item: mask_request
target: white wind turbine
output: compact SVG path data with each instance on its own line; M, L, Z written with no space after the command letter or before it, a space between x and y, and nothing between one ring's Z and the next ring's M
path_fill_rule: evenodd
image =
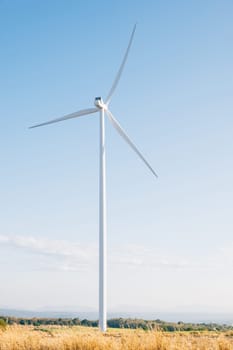
M106 244L106 236L107 232L106 221L106 165L105 156L106 152L105 147L105 114L106 114L110 122L120 135L137 154L153 174L156 177L158 177L153 169L134 144L127 135L119 123L114 117L108 108L113 94L117 86L126 62L136 29L136 25L135 23L129 42L127 49L120 67L109 93L105 101L100 97L96 97L94 103L96 107L94 108L84 109L71 114L65 115L65 116L32 126L29 128L34 128L47 125L90 114L98 112L100 113L100 136L99 163L100 161L99 170L99 327L101 331L106 331L107 327L107 290L106 286L107 278L107 271L106 267L107 263Z

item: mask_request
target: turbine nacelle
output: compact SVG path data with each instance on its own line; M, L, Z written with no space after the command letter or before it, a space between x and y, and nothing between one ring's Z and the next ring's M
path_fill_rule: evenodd
M104 103L102 97L96 97L94 103L97 108L106 110L107 108L107 107Z

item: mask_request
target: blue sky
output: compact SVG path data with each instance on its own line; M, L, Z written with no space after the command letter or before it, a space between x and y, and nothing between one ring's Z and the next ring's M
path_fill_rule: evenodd
M232 46L233 28L232 19L233 3L229 1L49 1L1 1L0 2L0 38L1 46L0 65L1 163L0 208L1 212L0 243L1 307L42 308L48 306L55 309L70 307L98 309L98 118L94 115L39 129L28 130L28 126L93 106L94 97L107 95L125 51L134 23L139 23L124 72L111 103L111 110L160 176L157 181L107 122L108 249L109 253L108 305L111 310L119 310L125 308L159 310L233 311L233 283L231 278L233 263L232 213L233 177L232 155L233 147L232 134L233 50Z

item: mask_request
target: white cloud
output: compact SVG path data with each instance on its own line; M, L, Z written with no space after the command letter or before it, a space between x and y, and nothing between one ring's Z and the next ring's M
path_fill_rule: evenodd
M194 267L194 263L185 259L181 257L171 256L167 256L155 251L154 249L141 246L130 245L122 249L119 249L111 253L112 259L112 264L121 264L126 265L130 268L157 269L181 269Z
M53 269L65 271L74 271L82 269L88 266L92 265L96 262L97 256L96 248L90 245L88 246L81 245L77 243L64 240L53 240L44 238L40 238L29 236L10 236L0 235L0 245L5 245L23 250L29 253L39 255L44 258L40 260L40 265L45 268Z
M40 255L39 264L41 269L47 269L65 271L73 271L89 269L95 267L98 263L98 247L93 245L85 245L65 240L54 240L45 238L41 238L29 236L12 236L0 235L0 246L5 245L22 250L34 255ZM233 262L232 255L233 249L223 249L212 256L200 261L195 261L191 258L172 255L167 256L153 249L142 246L129 245L127 246L120 246L116 249L109 251L108 258L109 263L115 265L123 265L127 268L132 269L143 269L158 270L168 269L172 270L183 269L189 270L206 269L210 269L223 266L230 263L232 267Z

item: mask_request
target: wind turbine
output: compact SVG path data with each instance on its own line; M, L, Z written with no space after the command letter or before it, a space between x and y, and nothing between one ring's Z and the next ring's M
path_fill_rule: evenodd
M100 116L100 128L99 163L99 327L101 331L106 331L107 327L107 284L106 286L107 278L107 256L106 252L107 248L106 243L107 228L106 221L106 162L105 158L106 154L105 141L105 113L114 128L115 128L120 135L136 153L141 159L153 174L156 177L158 177L156 173L142 154L128 136L119 123L115 118L109 109L109 104L122 74L132 43L136 28L136 24L135 23L124 57L108 95L105 101L100 97L96 97L94 101L95 108L84 109L68 115L29 127L34 128L43 126L90 114L99 112Z

